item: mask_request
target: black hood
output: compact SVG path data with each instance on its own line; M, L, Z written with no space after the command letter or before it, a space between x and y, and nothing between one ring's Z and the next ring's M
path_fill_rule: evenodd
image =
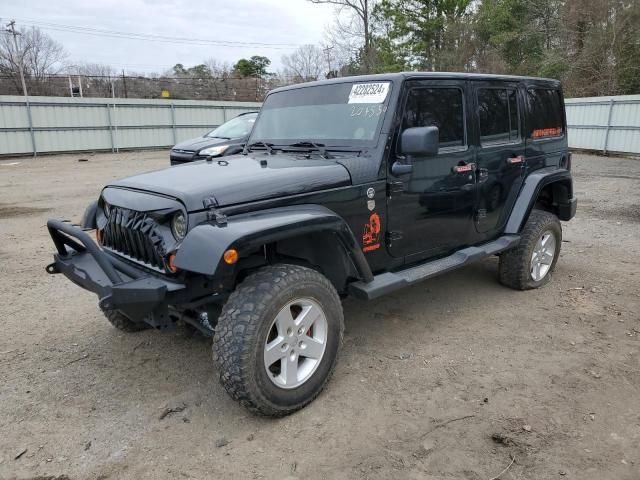
M229 139L225 139L213 137L200 137L188 140L179 143L171 148L174 149L197 152L202 149L217 146L229 145L239 143L243 143L245 139L243 138Z
M198 161L167 169L141 174L117 181L107 186L121 187L166 195L182 201L189 212L204 209L203 199L214 197L219 207L351 185L349 171L342 165L331 160L309 159L301 156L284 154L268 155L255 152L245 156L237 155L214 161Z

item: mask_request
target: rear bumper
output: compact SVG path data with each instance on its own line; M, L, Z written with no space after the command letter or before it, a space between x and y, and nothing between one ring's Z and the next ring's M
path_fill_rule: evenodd
M577 210L577 198L570 198L567 203L559 204L558 207L558 218L563 221L568 221L572 219L575 215Z
M101 249L86 232L75 226L58 220L48 220L47 227L57 250L53 262L46 267L46 271L51 274L61 273L74 283L98 295L100 307L104 309L119 310L133 321L144 321L155 327L161 328L170 324L168 316L168 306L172 297L185 289L185 285L158 277L124 262Z

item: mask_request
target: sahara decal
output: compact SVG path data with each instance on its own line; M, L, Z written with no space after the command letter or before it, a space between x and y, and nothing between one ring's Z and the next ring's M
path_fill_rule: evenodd
M545 137L562 136L562 127L557 127L555 128L551 128L537 129L533 130L532 134L532 138L536 139Z
M364 225L363 238L362 236L363 246L363 252L367 252L376 250L380 248L380 243L379 243L381 228L381 222L379 214L375 212L372 212L369 218L369 222Z

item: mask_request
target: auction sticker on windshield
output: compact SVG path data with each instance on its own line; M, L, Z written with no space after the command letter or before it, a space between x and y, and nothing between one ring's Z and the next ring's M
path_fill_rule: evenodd
M389 82L376 82L374 83L366 83L354 84L349 95L348 103L383 103L387 96L389 89Z

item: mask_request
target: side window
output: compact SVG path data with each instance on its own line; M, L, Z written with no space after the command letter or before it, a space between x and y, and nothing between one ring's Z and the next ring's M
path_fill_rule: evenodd
M529 129L529 137L535 139L550 137L557 137L563 135L563 121L561 96L559 90L536 88L528 90L528 99L530 108Z
M517 140L519 137L519 129L517 95L516 90L510 89L486 88L480 88L477 92L479 113L480 129L480 140L483 145L495 143L503 143Z
M466 142L465 138L463 94L459 88L414 88L409 92L404 113L402 129L414 127L433 126L439 127L439 142L440 148L465 146Z

